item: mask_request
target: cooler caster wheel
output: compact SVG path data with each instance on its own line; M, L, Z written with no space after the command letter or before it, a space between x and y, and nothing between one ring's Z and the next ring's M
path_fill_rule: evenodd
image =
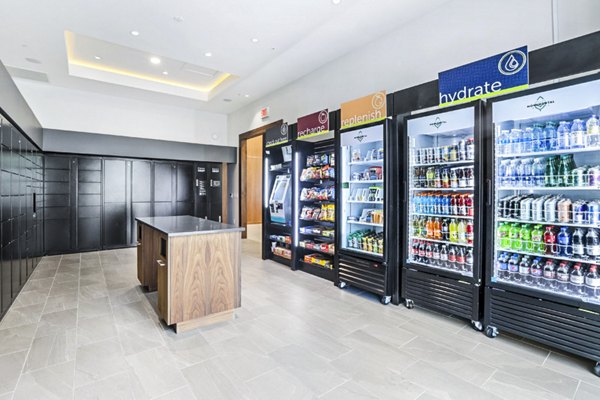
M389 304L391 300L391 296L382 296L380 300L380 301L383 305L387 305Z
M413 309L415 304L414 305L414 301L410 299L406 299L405 302L405 304L406 308L411 309Z
M597 362L593 369L594 374L600 377L600 362Z
M488 326L485 331L485 335L490 338L494 338L498 336L498 330L497 328L492 326Z
M345 289L347 287L347 283L345 282L340 281L338 285L339 289Z
M483 331L483 326L481 322L479 321L471 321L471 325L473 329L480 332Z

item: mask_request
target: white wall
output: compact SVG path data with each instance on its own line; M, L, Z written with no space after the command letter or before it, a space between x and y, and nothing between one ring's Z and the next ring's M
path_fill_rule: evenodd
M28 80L15 79L16 84L44 128L107 134L143 138L168 140L180 142L220 145L228 145L227 124L227 116L223 114L204 112L187 108L162 105L154 103L114 96L105 95L87 91L79 91Z
M372 44L359 48L269 95L229 115L229 140L231 145L237 145L239 134L280 118L293 124L298 117L326 107L337 110L341 102L383 89L392 92L436 79L438 72L516 47L528 45L530 50L551 45L553 41L553 20L557 20L558 41L566 40L600 29L600 0L555 0L555 4L550 0L454 0L435 11L386 35ZM259 109L264 106L270 106L271 117L263 122L259 116Z

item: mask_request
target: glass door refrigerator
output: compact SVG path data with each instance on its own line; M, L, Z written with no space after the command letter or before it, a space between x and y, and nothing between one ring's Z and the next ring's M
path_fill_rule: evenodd
M389 203L387 189L389 180L387 142L388 144L389 120L378 123L341 131L338 140L339 155L338 198L338 236L337 246L339 250L338 265L338 286L342 288L351 285L379 295L382 303L387 305L391 300L393 288L391 267L389 261L389 252L386 246L389 241L388 217L386 207Z
M487 220L487 277L485 295L485 314L486 336L493 337L505 331L596 361L595 374L600 375L600 277L598 270L600 259L600 112L600 75L563 82L496 99L490 102L491 133L486 156L490 161L487 177L491 190Z
M481 330L481 303L482 279L480 209L482 169L481 164L482 135L481 130L481 102L476 102L452 108L446 108L405 118L404 153L405 200L404 229L404 238L401 242L402 250L401 296L409 309L415 305L450 313L470 320L474 329Z

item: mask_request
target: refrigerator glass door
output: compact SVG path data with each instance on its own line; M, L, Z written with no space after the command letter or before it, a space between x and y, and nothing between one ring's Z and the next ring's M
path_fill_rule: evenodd
M592 81L493 103L495 188L494 193L494 231L492 283L497 282L592 303L600 304L600 276L597 265L600 260L600 123L597 116L600 112L600 81Z
M384 142L384 125L379 125L341 133L341 174L340 178L341 186L341 247L361 254L382 257L384 253Z
M407 264L419 265L453 272L464 276L473 277L475 225L474 193L476 180L475 161L475 151L479 138L474 136L474 106L408 120L407 126L409 163L408 223L407 227L409 239L406 243Z

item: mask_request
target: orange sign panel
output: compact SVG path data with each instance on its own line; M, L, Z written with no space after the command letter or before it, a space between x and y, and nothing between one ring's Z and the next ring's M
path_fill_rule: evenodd
M354 127L382 120L386 118L387 110L386 93L385 91L381 91L347 102L341 104L341 127L342 129Z

